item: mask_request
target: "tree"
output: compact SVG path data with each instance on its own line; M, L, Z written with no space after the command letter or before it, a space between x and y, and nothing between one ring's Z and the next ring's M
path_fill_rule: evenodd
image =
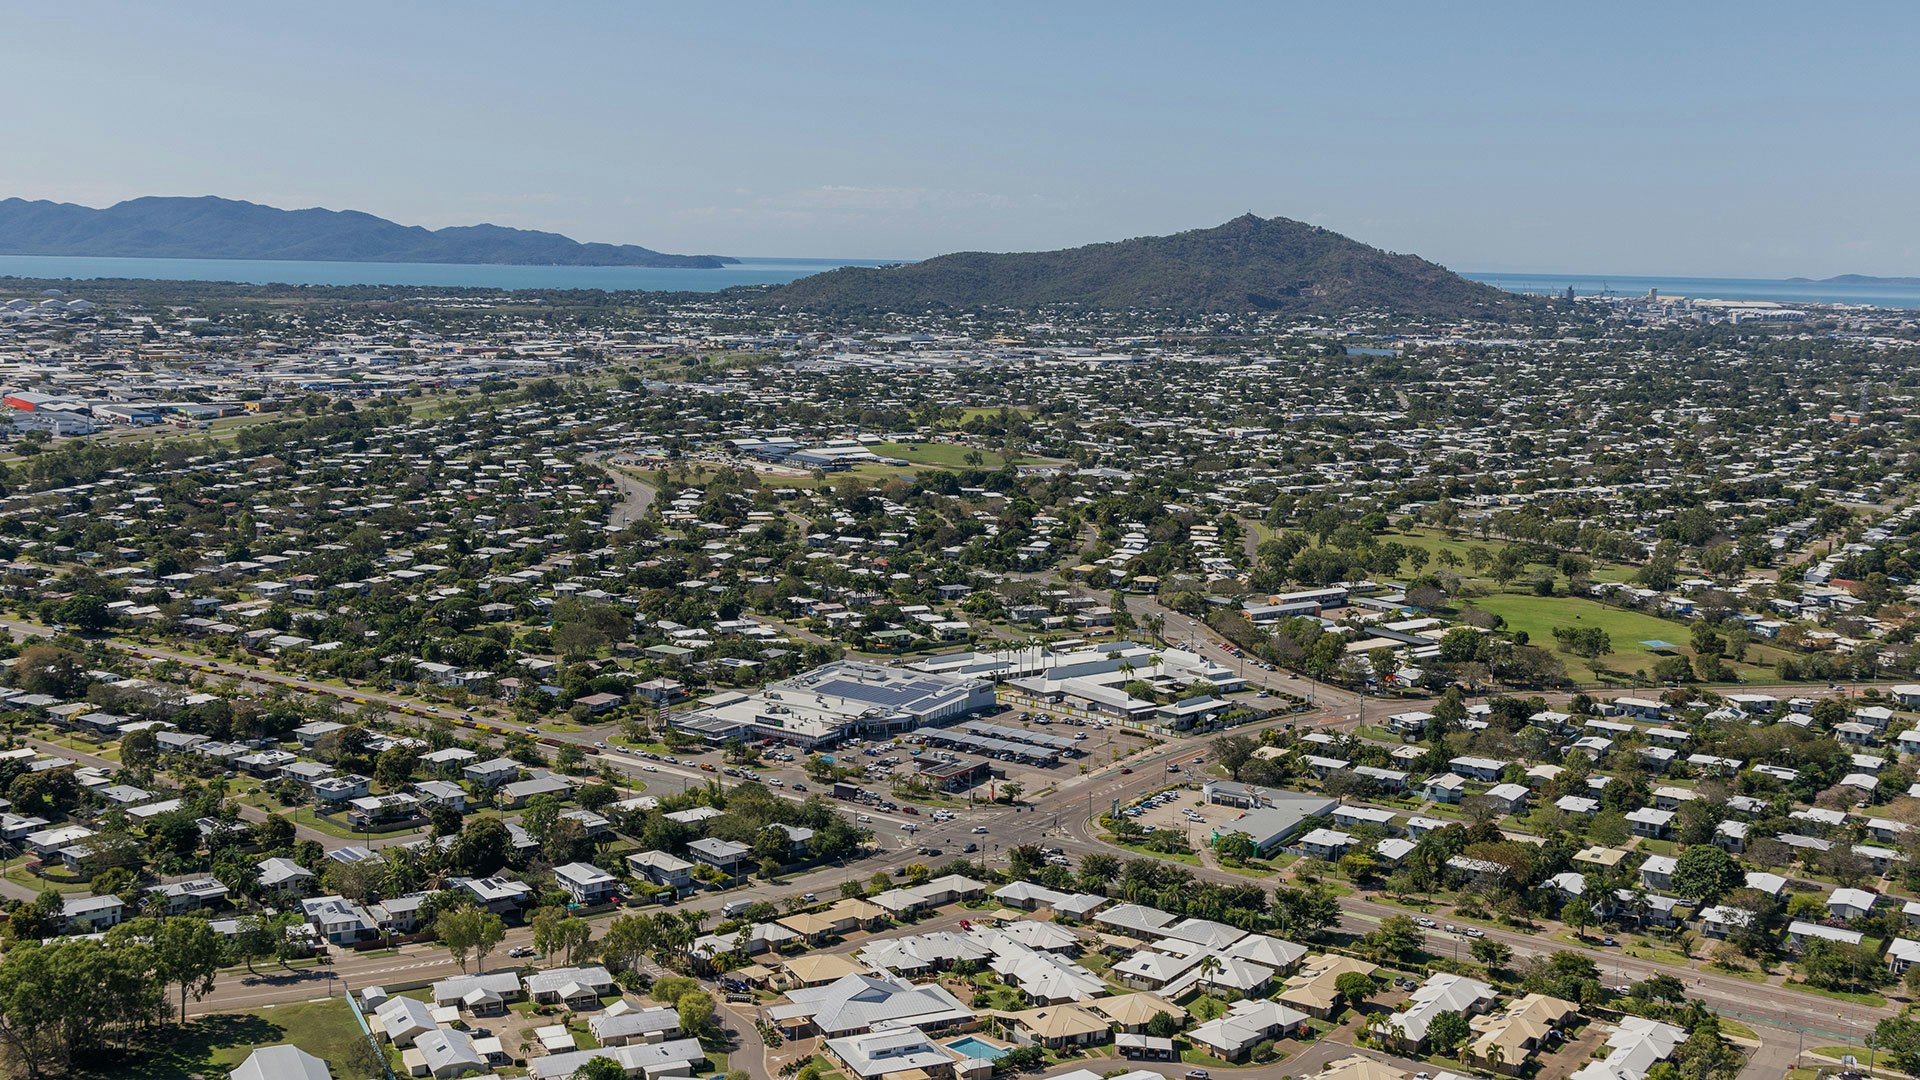
M1512 960L1513 952L1511 947L1490 937L1475 938L1470 947L1470 952L1474 959L1484 965L1490 974L1505 967Z
M1226 734L1215 738L1212 743L1212 748L1215 759L1227 770L1230 775L1237 776L1240 770L1259 747L1259 743L1252 737L1242 734Z
M265 852L270 853L286 851L291 848L295 838L295 831L291 820L274 814L253 825L254 841Z
M448 850L448 861L450 869L472 877L486 877L497 873L506 863L508 853L511 849L511 838L502 822L496 818L486 817L477 819L462 829Z
M1424 938L1418 926L1411 917L1403 915L1392 915L1383 920L1377 929L1367 934L1364 941L1379 954L1396 959L1405 960L1418 956L1424 947Z
M1347 971L1336 977L1335 988L1351 1007L1360 1008L1376 989L1377 985L1372 977L1359 971Z
M433 922L435 934L463 970L467 970L468 954L474 955L478 963L484 967L485 957L503 940L506 928L503 920L497 915L476 908L464 907L441 912Z
M1580 938L1585 939L1584 930L1593 925L1594 917L1590 905L1585 901L1576 897L1565 904L1561 912L1561 920Z
M179 987L180 1021L185 1022L186 1004L189 994L198 1001L214 989L215 975L222 963L222 946L220 938L205 919L182 916L153 920L137 920L126 925L137 926L142 923L153 923L144 931L128 931L151 940L157 974L164 982Z
M1678 895L1709 907L1727 893L1744 886L1745 874L1738 861L1722 849L1712 844L1694 844L1687 847L1678 858L1671 876L1671 888Z
M1243 863L1258 857L1258 848L1252 837L1243 832L1233 832L1219 837L1214 843L1214 847L1222 860Z
M366 903L380 896L389 870L384 862L374 859L363 859L357 862L344 863L329 859L322 872L322 877L327 888L340 895L357 903Z
M1119 874L1121 867L1119 859L1113 855L1097 852L1085 855L1080 859L1078 876L1082 887L1090 891L1098 892L1104 890Z
M408 786L419 758L419 750L409 745L396 745L381 753L376 760L373 778L386 792L396 792Z
M715 1012L715 1004L711 994L696 990L681 994L675 1002L681 1029L689 1036L697 1038L708 1034Z
M1920 1073L1920 1020L1911 1015L1902 1015L1882 1019L1875 1028L1874 1035L1877 1049L1888 1057L1894 1067L1908 1074Z
M592 926L583 919L567 915L563 908L541 908L534 916L532 922L534 946L551 964L555 957L564 955L569 965L576 964L591 945Z
M1020 796L1024 791L1024 785L1018 781L1010 781L1000 785L1000 790L1004 792L1010 803L1017 804Z
M1146 1025L1145 1034L1157 1038L1171 1038L1179 1032L1180 1028L1179 1023L1170 1014L1163 1012L1156 1012Z
M660 935L657 920L651 915L638 914L619 916L609 924L601 943L602 956L618 969L627 970L636 969L644 956L659 947Z
M1437 1013L1429 1022L1427 1030L1427 1042L1430 1050L1442 1054L1450 1054L1470 1036L1470 1025L1460 1012L1448 1010Z
M269 919L256 915L249 915L239 918L233 938L233 947L251 973L258 974L254 966L256 961L275 955L278 945L277 929Z
M624 1067L616 1060L603 1056L596 1056L584 1063L571 1074L570 1080L624 1080L627 1074Z

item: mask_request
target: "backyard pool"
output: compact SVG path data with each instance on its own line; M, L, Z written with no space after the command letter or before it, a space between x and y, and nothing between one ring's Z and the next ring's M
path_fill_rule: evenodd
M965 1057L996 1061L1010 1052L1006 1048L997 1047L973 1036L969 1036L946 1044L947 1048L961 1054Z

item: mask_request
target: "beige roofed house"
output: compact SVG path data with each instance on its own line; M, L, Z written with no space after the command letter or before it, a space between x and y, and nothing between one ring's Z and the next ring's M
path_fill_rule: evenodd
M1317 1080L1408 1080L1408 1074L1384 1063L1363 1055L1356 1054L1328 1063L1317 1075Z
M888 918L888 912L879 906L861 898L846 898L836 903L827 909L826 914L837 919L850 919L861 926L870 927L883 921Z
M1377 971L1377 966L1368 962L1334 954L1323 954L1310 959L1298 974L1287 980L1279 1000L1318 1018L1329 1019L1341 1000L1336 984L1339 976L1348 972L1356 972L1371 976Z
M1533 1019L1510 1015L1502 1020L1478 1019L1477 1033L1463 1056L1464 1061L1491 1070L1516 1075L1523 1071L1530 1056L1544 1043L1552 1029L1549 1024Z
M1014 1031L1017 1041L1051 1048L1108 1042L1111 1035L1109 1022L1104 1018L1078 1006L1062 1004L1046 1006L1021 1012L1005 1014L1004 1018Z
M1616 866L1630 854L1622 849L1599 846L1590 846L1579 851L1572 857L1575 862L1609 868Z
M1158 1014L1165 1013L1177 1022L1184 1022L1189 1015L1186 1009L1155 994L1143 992L1095 999L1086 1006L1097 1012L1125 1031L1132 1032L1143 1028Z
M812 944L818 944L820 940L837 933L841 932L846 920L835 917L828 913L797 912L776 920L781 925L795 932Z
M1555 1027L1560 1027L1574 1018L1579 1010L1577 1005L1556 997L1534 993L1530 993L1516 1001L1506 1010L1509 1017L1523 1017Z
M786 959L780 962L787 985L805 987L822 985L833 982L848 975L864 973L865 969L844 955L827 953L813 953Z
M1542 994L1528 994L1511 1005L1500 1018L1475 1019L1474 1034L1466 1051L1464 1060L1491 1070L1516 1075L1524 1071L1528 1059L1548 1042L1552 1032L1577 1014L1577 1006L1564 1000Z

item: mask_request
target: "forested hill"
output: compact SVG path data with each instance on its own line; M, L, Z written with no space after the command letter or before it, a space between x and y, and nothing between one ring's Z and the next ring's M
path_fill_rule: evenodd
M1246 215L1214 228L1046 252L1001 254L970 252L945 255L914 264L880 268L843 268L804 278L768 293L768 304L825 311L1067 306L1113 310L1141 308L1180 312L1293 311L1326 315L1369 308L1407 315L1460 316L1489 313L1529 301L1464 278L1419 257L1384 252L1328 230L1283 218Z
M483 264L715 268L738 260L718 256L665 254L639 246L580 243L562 235L486 224L435 229L403 225L362 212L319 209L290 210L210 196L193 198L143 197L100 209L50 201L0 200L0 254Z

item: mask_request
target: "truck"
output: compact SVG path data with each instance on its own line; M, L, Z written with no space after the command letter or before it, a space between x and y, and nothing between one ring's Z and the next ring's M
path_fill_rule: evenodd
M856 785L844 782L835 782L833 786L833 796L838 799L849 800L857 800L865 793Z
M753 905L753 901L745 899L737 899L726 902L720 910L721 919L731 919L739 917Z

